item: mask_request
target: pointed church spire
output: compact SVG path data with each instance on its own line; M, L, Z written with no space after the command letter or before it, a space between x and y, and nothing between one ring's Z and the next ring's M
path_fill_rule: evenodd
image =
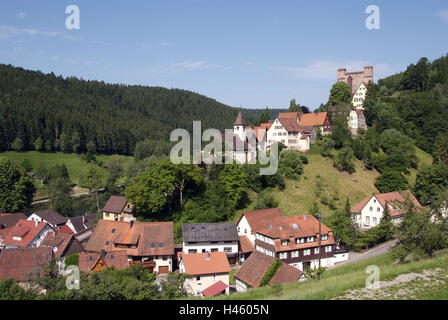
M234 126L243 125L243 126L247 126L247 124L244 119L242 115L242 112L240 111L235 122L234 121Z

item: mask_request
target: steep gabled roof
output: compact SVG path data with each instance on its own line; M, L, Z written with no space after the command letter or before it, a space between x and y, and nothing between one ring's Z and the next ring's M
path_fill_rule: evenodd
M125 207L127 203L127 202L124 196L111 196L107 202L103 209L103 212L116 213L121 213Z
M327 112L320 112L318 113L313 113L303 114L300 120L299 125L302 126L323 126L328 114Z
M199 242L222 241L239 241L239 237L235 223L231 222L226 223L209 223L187 224L182 224L182 235L184 242Z
M415 197L409 190L406 190L401 192L395 191L397 192L383 193L379 193L369 197L364 198L364 199L351 208L351 212L356 213L360 213L363 208L365 207L372 197L375 197L384 209L386 206L386 204L392 207L392 210L390 210L390 216L396 216L401 215L405 213L405 210L402 205L405 201L405 197L409 197L416 207L421 207L421 205Z
M39 211L33 213L38 216L43 220L54 226L64 224L69 220L58 213L52 210L48 209L46 210Z
M239 237L240 239L240 249L241 253L246 253L253 252L254 250L254 245L246 235L243 235Z
M57 258L61 257L73 238L73 235L68 234L60 232L58 232L54 234L50 231L45 237L40 246L47 246L53 249L53 248L57 248L57 250L54 254L56 258Z
M11 228L11 230L5 238L4 243L6 245L21 247L27 247L36 237L43 229L50 226L46 222L42 222L36 223L35 221L25 220L21 219L23 220L19 220L15 226ZM15 240L14 237L21 237L21 240Z
M129 256L173 255L174 255L174 245L173 222L127 222L103 220L99 220L97 225L86 246L86 251L99 252L104 249L107 252L124 250L119 245L132 246L126 249Z
M235 127L237 125L247 125L247 124L244 119L241 110L238 114L236 121L234 123Z
M89 215L79 216L73 217L69 219L76 231L76 233L78 233L92 226L96 219L96 214L87 214Z
M300 130L299 125L295 119L291 118L278 118L278 120L286 131L291 132L299 132Z
M272 257L262 253L258 251L254 251L248 259L244 263L234 276L241 281L255 288L259 287L260 283L268 269L271 266L275 259ZM271 284L275 282L285 283L294 282L298 281L302 275L301 271L282 262L282 264L270 282Z
M36 248L25 248L3 249L0 258L0 279L4 279L11 278L16 281L26 281L38 276L43 276L44 274L43 267L47 265L52 260L53 256L52 248L48 247L40 247Z
M272 208L268 209L264 209L243 212L239 219L237 225L244 216L248 222L251 228L254 233L258 230L268 226L268 223L274 219L274 218L282 215L281 209L277 208Z
M225 252L206 252L204 253L192 253L188 254L182 253L181 258L185 267L185 273L192 275L200 275L222 273L226 273L230 272L230 267L227 256Z
M90 272L96 265L101 258L107 267L113 267L117 269L124 269L128 267L128 258L126 250L121 250L119 251L109 252L105 252L105 254L102 258L100 253L80 253L78 257L78 263L80 270L86 272Z

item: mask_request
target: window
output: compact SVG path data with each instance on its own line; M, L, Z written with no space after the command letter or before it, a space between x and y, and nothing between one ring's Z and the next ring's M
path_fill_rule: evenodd
M381 210L378 206L377 211L377 212L381 212L379 211Z
M332 247L330 246L326 246L325 248L325 252L331 252L332 251Z
M200 276L196 276L196 281L199 282L200 282L201 278Z
M163 247L163 243L159 243L159 248L162 248Z
M287 246L288 244L288 240L282 240L281 243L282 246Z
M370 211L373 211L373 207L371 205L369 208Z
M287 254L285 251L284 253L280 253L279 256L280 259L287 259Z
M364 224L368 226L370 225L370 218L371 217L367 216L365 218L365 223Z
M319 254L319 248L317 247L318 248L314 248L314 254Z
M323 241L328 240L328 235L325 234L324 236L323 234L321 240Z
M109 245L109 241L106 241L105 244L106 246Z
M218 248L211 248L211 252L218 252Z
M238 233L240 233L240 227L238 227Z
M109 213L107 211L105 214L106 217L109 217Z
M292 251L291 253L291 257L294 258L298 257L299 255L299 251Z
M188 253L197 253L197 249L190 249L189 248Z
M232 248L230 247L225 247L224 250L224 252L228 253L232 252Z
M150 247L153 248L155 248L155 243L153 242L152 241Z
M115 229L116 230L114 227L111 231L111 233L115 233Z
M377 223L377 218L376 217L372 217L372 224L374 227Z
M314 242L314 237L308 237L307 240L307 242Z
M311 250L310 249L306 249L305 251L304 249L304 256L307 256L311 254Z

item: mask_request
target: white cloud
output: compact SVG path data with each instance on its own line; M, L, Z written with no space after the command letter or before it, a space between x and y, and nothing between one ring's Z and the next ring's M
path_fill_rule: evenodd
M448 23L448 9L444 10L441 10L436 13L436 16L443 22Z
M57 37L61 37L67 39L75 39L76 37L68 35L64 33L52 31L41 31L36 29L26 28L17 28L13 26L8 26L2 25L4 26L0 26L0 40L2 39L6 39L21 36L38 36Z
M293 78L310 79L317 79L330 80L336 78L337 69L342 68L346 68L348 72L355 71L359 71L363 70L364 66L373 65L376 79L378 75L384 75L393 71L387 64L375 64L370 61L348 61L342 62L320 59L314 59L304 66L279 66L271 67L272 70L281 72Z
M169 64L169 67L175 69L180 69L201 70L213 70L222 68L219 65L208 63L205 61L199 60L201 61L188 60Z
M112 43L103 41L92 40L88 42L91 44L98 45L106 46L108 46L112 45Z
M24 19L26 16L27 18L27 14L24 12L20 12L16 14L16 18L20 19Z

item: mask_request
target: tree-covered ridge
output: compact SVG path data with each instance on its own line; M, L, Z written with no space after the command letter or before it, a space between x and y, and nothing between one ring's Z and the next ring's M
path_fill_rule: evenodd
M373 125L380 131L395 128L415 140L417 146L429 153L433 153L435 141L439 133L446 133L448 128L448 55L430 62L425 58L421 58L418 63L409 65L406 71L399 73L378 81L377 85L369 86L368 95L364 104L366 119L369 125Z
M0 152L13 149L20 150L27 150L75 152L80 153L88 151L89 147L98 153L133 154L137 142L145 140L161 143L157 148L157 152L166 154L169 149L169 134L175 128L184 128L191 131L193 120L202 120L202 128L216 128L220 130L231 127L239 110L223 104L199 94L179 89L168 89L159 87L133 86L118 84L107 84L102 81L87 81L73 77L64 78L53 74L47 74L37 71L30 71L9 65L0 65ZM244 110L246 120L250 123L254 121L257 110Z

